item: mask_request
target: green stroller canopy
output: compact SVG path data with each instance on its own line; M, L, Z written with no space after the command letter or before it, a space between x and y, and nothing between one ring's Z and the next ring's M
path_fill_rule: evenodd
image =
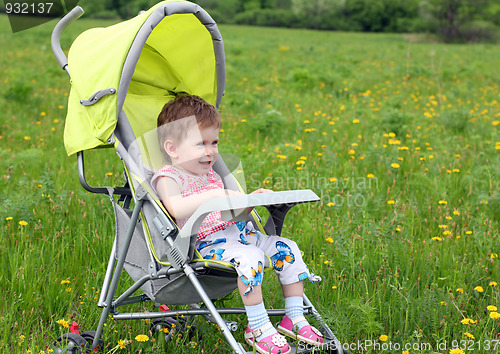
M160 3L132 19L106 28L96 28L85 31L73 42L68 55L68 68L71 79L71 88L64 134L64 143L68 155L111 143L110 139L121 116L125 115L136 137L156 128L156 119L163 105L180 92L198 95L218 108L223 94L225 82L225 63L222 39L215 23L209 15L197 5L189 2L168 0Z

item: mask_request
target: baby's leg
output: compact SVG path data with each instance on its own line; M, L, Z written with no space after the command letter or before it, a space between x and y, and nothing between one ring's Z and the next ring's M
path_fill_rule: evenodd
M303 309L303 279L315 279L314 275L311 275L307 267L302 258L300 250L295 242L286 238L275 236L263 236L261 247L271 257L272 265L280 281L285 299L285 309L286 315L279 325L278 330L282 333L314 345L323 344L323 338L320 332L310 325L304 316Z
M254 337L257 343L263 339L271 336L278 335L276 329L272 326L263 302L261 285L263 280L263 272L267 257L264 252L254 245L256 238L246 234L242 229L242 236L222 232L216 235L211 235L201 242L199 242L197 248L203 258L214 259L233 264L238 274L237 285L248 317L249 327L251 331L247 330L248 341L253 343Z
M246 284L245 285L241 279L242 278L238 278L238 288L242 301L245 306L251 306L259 304L263 302L262 292L261 287L262 286L258 285L253 286L253 291L246 293L248 288Z
M244 336L247 343L255 347L256 351L260 353L283 353L285 354L290 352L290 348L285 338L279 334L271 322L268 315L263 301L261 285L252 285L249 292L249 282L255 281L256 278L251 279L244 276L240 276L237 281L238 285L238 289L244 305L248 320L248 326ZM248 258L246 257L240 257L236 260L241 264L250 261L241 258ZM246 246L253 251L261 252L253 246ZM242 280L246 278L246 283Z
M303 295L303 283L304 282L300 281L295 283L289 284L282 284L282 286L283 294L285 298L294 296L298 296L302 297Z

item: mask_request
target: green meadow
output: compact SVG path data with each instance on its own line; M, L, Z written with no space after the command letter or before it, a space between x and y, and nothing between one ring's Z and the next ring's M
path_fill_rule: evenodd
M322 201L293 208L288 216L283 234L297 241L312 272L323 277L322 283L306 284L306 292L339 339L355 353L493 353L500 339L499 245L500 213L500 47L496 45L445 45L414 35L327 32L234 26L220 26L226 49L227 83L221 111L223 119L220 150L237 154L241 161L248 191L263 187L278 190L312 188ZM63 144L63 132L70 82L52 55L50 37L55 21L12 35L6 16L1 15L0 26L0 353L50 353L50 344L76 320L82 330L96 330L100 313L97 302L114 236L114 215L108 197L86 193L78 182L75 156L67 157ZM104 330L105 352L144 353L160 352L231 353L220 332L202 320L196 324L204 336L191 337L177 333L169 344L150 332L150 324L145 320L117 322L109 319ZM124 184L121 164L113 150L97 150L86 153L87 175L93 185ZM68 28L61 39L65 50L85 28L110 25L104 21L81 19ZM274 274L267 273L264 283L265 302L268 307L284 306ZM217 306L242 306L237 293L217 302ZM247 319L240 315L236 339L242 343ZM154 310L153 303L135 305L135 309ZM120 289L132 283L124 272ZM136 341L137 335L147 335L147 342Z

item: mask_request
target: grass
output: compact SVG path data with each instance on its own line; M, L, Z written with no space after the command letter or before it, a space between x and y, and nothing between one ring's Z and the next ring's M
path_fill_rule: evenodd
M284 233L298 242L312 271L322 276L322 283L306 286L306 290L338 337L356 353L394 352L451 353L455 349L488 351L499 339L500 323L492 306L500 306L499 282L500 166L500 109L498 61L500 47L493 45L448 45L418 41L404 35L347 33L221 26L226 52L228 81L221 111L223 118L221 150L235 153L242 159L248 190L264 187L279 190L311 187L323 199L318 203L296 207L290 212ZM0 132L0 285L0 351L12 353L48 353L47 345L68 329L61 325L75 320L83 331L95 329L100 313L96 303L114 235L114 216L108 199L86 193L78 184L75 159L65 155L62 139L69 81L52 56L49 43L54 22L12 35L6 16L0 16L1 45ZM125 352L155 352L162 346L161 341L140 342L134 339L141 334L150 335L147 321L116 322L110 319L105 329L108 353L117 348L119 341L127 339ZM85 159L92 184L122 184L121 166L113 151L90 151ZM210 353L230 351L217 330L201 322L204 340L181 338L177 351ZM101 21L79 20L62 35L65 49L84 28L109 24ZM274 295L279 286L271 274L265 284L265 300L268 307L282 306L282 299ZM223 301L225 306L241 306L237 295ZM241 316L235 320L245 329L246 319ZM151 303L139 307L152 310Z

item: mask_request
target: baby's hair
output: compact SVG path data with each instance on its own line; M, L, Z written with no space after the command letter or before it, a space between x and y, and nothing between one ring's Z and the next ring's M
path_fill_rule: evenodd
M201 128L215 127L220 130L221 125L221 118L215 107L198 96L185 94L181 94L174 99L166 103L163 107L158 117L157 122L158 131L157 134L160 147L166 158L170 160L163 148L165 141L169 140L176 141L180 141L186 136L189 126L194 123L194 119L186 119L195 117L197 125Z

